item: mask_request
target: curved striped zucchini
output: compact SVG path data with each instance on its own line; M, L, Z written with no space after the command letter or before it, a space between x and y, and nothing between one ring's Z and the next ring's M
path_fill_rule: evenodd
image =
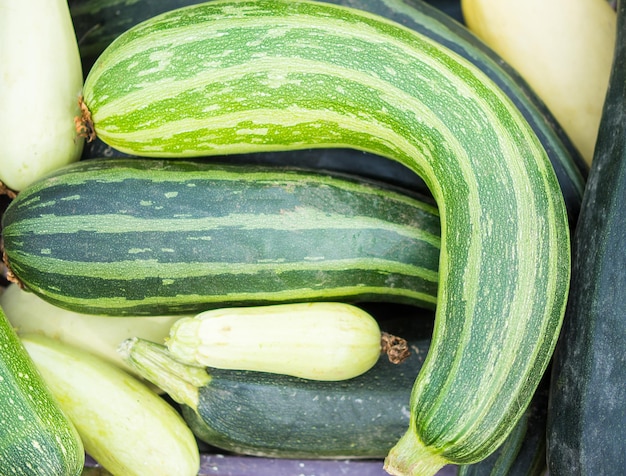
M561 186L572 227L576 222L581 204L588 166L572 142L546 106L518 73L501 59L497 54L460 23L451 18L450 14L460 13L460 3L446 1L398 0L373 1L369 0L324 0L325 2L348 6L386 17L418 32L445 46L468 60L484 72L513 102L531 126L546 150ZM159 13L185 5L196 4L204 0L165 0L157 4L144 0L129 5L126 0L108 1L104 3L100 0L80 0L73 3L71 9L77 32L81 38L81 52L88 56L87 48L92 57L91 62L119 35L132 26ZM384 180L397 185L415 187L422 192L428 192L422 180L405 167L376 155L348 149L341 150L314 149L295 153L290 152L263 152L236 157L240 161L267 163L288 163L301 166L309 166L347 172ZM103 146L101 140L86 144L86 153L93 157L98 157L107 152L119 153Z
M328 4L300 1L263 0L259 1L217 1L174 11L144 22L119 37L98 59L85 82L84 99L97 135L111 146L137 155L183 157L329 146L355 147L399 161L424 178L438 204L443 225L438 296L432 347L413 389L410 428L391 451L384 466L394 474L433 474L447 462L470 463L483 459L500 445L521 417L551 357L561 324L569 285L570 265L569 232L566 211L556 175L538 138L505 94L477 68L435 41L381 17Z
M433 309L436 303L440 246L440 219L434 204L373 184L338 176L292 169L211 164L205 162L126 159L97 159L71 164L22 191L7 209L2 218L5 260L20 284L55 305L81 313L130 316L192 314L216 307L307 301L380 301L404 303Z

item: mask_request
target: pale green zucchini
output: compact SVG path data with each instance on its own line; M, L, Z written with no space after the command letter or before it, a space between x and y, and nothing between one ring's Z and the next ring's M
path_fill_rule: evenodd
M158 342L163 342L174 322L183 316L130 316L113 319L107 316L82 314L67 310L49 303L34 293L21 289L17 284L11 284L0 293L0 304L12 326L19 334L41 334L58 340L68 345L87 351L132 373L134 369L125 363L117 351L118 344L129 337L139 337Z
M32 0L16 2L3 2L0 17L0 112L0 182L13 191L21 190L36 180L59 167L78 160L83 149L84 139L77 136L74 120L81 113L78 102L83 82L82 66L67 0Z
M114 365L84 350L40 334L24 334L19 337L50 390L79 433L88 454L115 476L194 476L198 474L200 464L198 446L190 429L171 405L136 378Z
M502 443L523 413L551 357L561 324L569 285L570 255L567 215L555 173L538 138L505 94L473 65L432 40L385 19L351 9L311 2L264 0L258 1L216 1L156 16L121 35L98 59L84 85L84 103L91 112L93 131L113 147L137 155L182 157L331 146L355 147L397 160L424 177L438 204L443 225L438 297L433 345L413 389L411 427L388 456L386 469L395 474L433 474L447 462L470 463L483 459Z
M216 309L203 312L193 317L180 319L173 324L165 342L169 351L176 360L191 365L224 369L256 371L289 375L301 378L326 381L346 380L362 374L375 365L382 351L383 336L376 320L367 312L355 306L338 302L322 303L296 303L268 306Z

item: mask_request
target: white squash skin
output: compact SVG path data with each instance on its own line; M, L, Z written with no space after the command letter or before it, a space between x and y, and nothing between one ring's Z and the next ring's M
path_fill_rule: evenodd
M615 42L616 15L609 2L605 0L479 0L462 0L462 8L465 21L470 30L474 33L518 71L546 104L589 164L592 160L602 108L608 84Z
M0 6L0 112L0 180L7 187L17 192L52 170L79 159L85 139L77 136L73 118L80 115L78 100L81 93L83 77L79 52L68 6L66 0L21 0L3 2Z

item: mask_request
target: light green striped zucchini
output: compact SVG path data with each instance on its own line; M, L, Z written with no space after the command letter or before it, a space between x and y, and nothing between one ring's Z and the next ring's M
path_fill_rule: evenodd
M127 159L92 159L67 166L19 193L2 217L5 260L20 284L52 304L81 313L130 316L192 314L216 307L307 301L380 301L401 303L434 309L437 295L440 242L440 219L434 204L372 183L341 176L291 169L213 164L204 162Z
M324 0L328 3L348 6L381 15L406 26L444 45L473 63L506 93L531 126L546 150L557 175L568 211L571 227L576 223L583 193L588 167L584 160L546 106L520 75L463 25L454 19L460 17L460 1L437 0L430 3L419 0ZM138 0L130 4L125 0L75 0L71 6L72 17L81 42L81 56L92 64L100 53L120 34L134 25L155 15L179 7L199 3L204 0L166 0L156 3L149 0ZM398 164L381 157L359 151L314 149L297 153L289 152L264 152L246 155L237 159L274 163L278 161L343 170L382 179L409 186L425 188L417 176ZM118 153L98 140L87 144L85 155L98 157L105 153Z
M476 67L438 43L383 18L347 8L305 1L262 0L258 1L217 1L182 9L153 18L120 35L100 57L89 74L84 87L84 103L91 113L93 132L117 149L136 155L184 157L314 147L353 147L397 160L424 178L439 206L442 223L442 239L436 320L432 346L412 392L410 429L389 454L385 466L393 474L433 474L447 462L468 464L485 458L502 443L525 410L550 359L561 325L569 285L570 265L569 230L563 198L552 167L536 135L505 94Z

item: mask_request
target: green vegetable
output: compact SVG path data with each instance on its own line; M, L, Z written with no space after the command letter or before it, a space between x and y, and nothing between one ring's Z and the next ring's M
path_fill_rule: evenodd
M311 380L271 373L200 368L183 364L174 359L164 346L141 339L127 340L120 349L130 365L134 365L138 373L159 386L181 405L183 415L193 431L204 442L227 451L256 455L291 458L383 458L406 429L409 419L408 407L412 383L421 367L429 345L428 332L421 332L417 326L401 326L387 323L380 323L386 331L406 335L412 351L410 356L401 364L393 364L383 357L367 372L352 379L332 382ZM411 323L425 322L420 319L404 319Z
M120 35L99 58L84 83L84 103L91 113L91 127L102 140L121 151L137 155L186 157L318 147L353 147L396 160L424 178L440 208L442 237L436 324L431 351L413 389L411 427L386 459L389 472L433 474L446 463L468 464L483 459L501 445L524 412L548 364L559 333L569 287L570 259L568 219L558 181L541 142L508 97L478 68L429 38L382 18L352 9L312 2L264 0L258 1L217 1L181 9L151 19Z
M547 416L549 379L544 374L544 379L541 383L529 406L513 431L499 448L485 459L472 465L461 466L458 471L458 476L543 476L546 472L546 422Z
M556 172L569 214L571 226L575 224L580 207L588 166L548 109L518 73L466 28L450 17L460 17L460 1L437 0L427 3L420 0L327 0L327 2L356 8L386 17L418 32L449 48L481 69L511 100L524 116L543 145ZM164 0L157 3L146 0L139 0L130 4L125 0L80 0L72 2L71 10L79 38L83 58L88 57L91 64L116 37L134 25L159 13L185 5L201 3L197 0ZM304 151L259 152L254 154L242 154L236 158L242 161L313 167L348 172L426 191L423 182L412 172L399 164L374 154L348 149L311 149ZM92 157L121 153L96 140L86 145L86 155Z
M367 371L378 361L382 348L382 335L377 322L370 314L355 306L336 302L332 303L298 303L269 306L215 309L201 313L194 317L180 319L173 324L166 342L167 348L176 360L191 365L224 369L246 370L276 373L317 380L342 380L355 377Z
M75 428L51 393L45 382L8 321L2 309L0 309L0 383L0 474L55 476L80 475L84 462L84 451L82 442Z
M402 302L433 308L436 303L440 221L435 206L383 187L329 175L299 171L176 161L94 159L70 165L20 193L3 215L4 254L15 276L25 287L55 305L83 313L112 315L189 314L227 305L279 303L289 301L380 300Z
M615 474L626 466L626 384L626 354L623 349L626 338L626 302L623 291L626 286L626 215L622 201L626 194L626 2L620 1L617 10L617 41L610 80L602 114L598 138L579 220L573 241L572 289L562 336L556 352L552 375L548 416L548 468L551 475Z
M53 394L78 431L88 454L114 475L124 476L163 475L196 476L199 470L199 453L195 438L186 424L172 406L134 377L115 366L83 350L42 335L24 334L20 338Z

